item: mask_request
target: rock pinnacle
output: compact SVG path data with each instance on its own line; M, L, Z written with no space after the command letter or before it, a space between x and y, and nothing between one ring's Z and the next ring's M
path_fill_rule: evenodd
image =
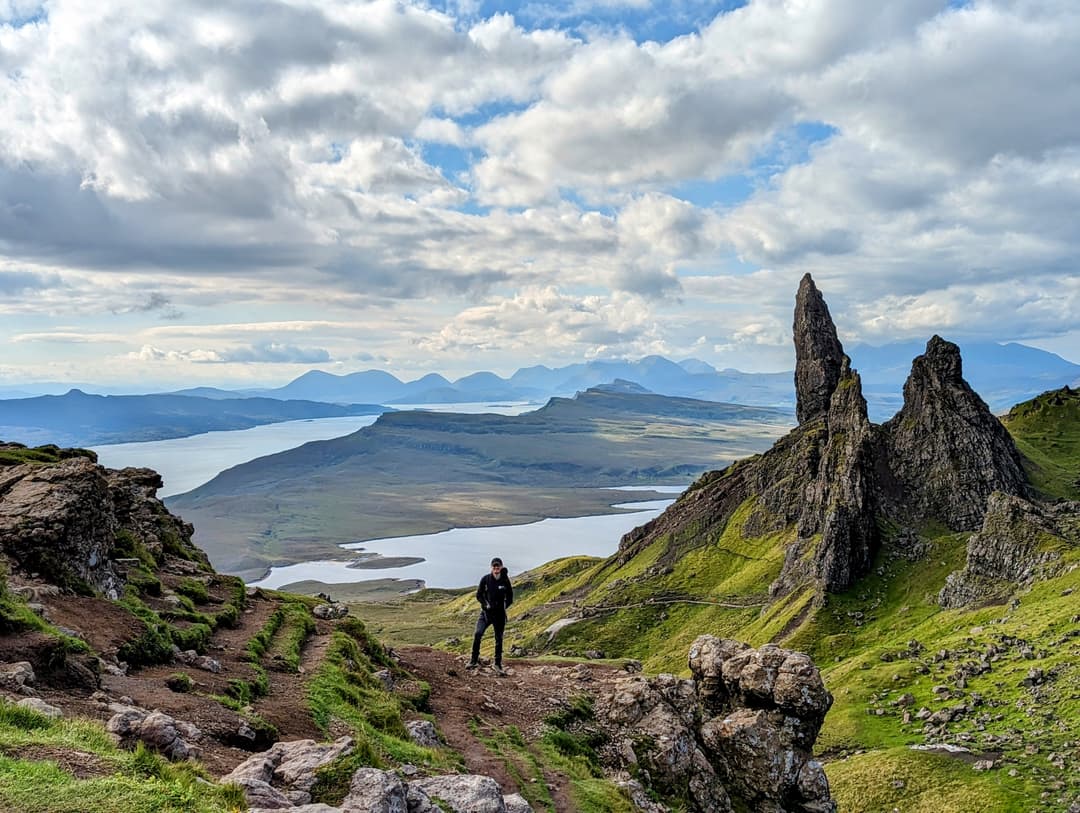
M839 381L843 365L844 353L827 306L810 275L806 274L801 281L796 299L793 330L796 353L795 384L797 401L796 414L800 424L822 417L828 412L831 397Z

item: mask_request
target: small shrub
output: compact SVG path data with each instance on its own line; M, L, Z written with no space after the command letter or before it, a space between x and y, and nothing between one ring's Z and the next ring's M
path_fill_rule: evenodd
M183 673L175 673L166 679L166 685L170 690L180 693L186 693L191 691L194 687L194 682L190 675Z
M175 587L175 591L179 594L188 598L196 604L206 604L209 600L209 596L206 584L200 580L189 578L185 578Z

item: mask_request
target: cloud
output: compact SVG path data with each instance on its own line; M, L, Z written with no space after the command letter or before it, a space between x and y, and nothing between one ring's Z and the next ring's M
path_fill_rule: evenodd
M167 350L151 345L145 345L138 351L127 354L128 359L144 362L189 362L202 364L251 363L284 364L305 364L331 362L331 356L325 349L306 347L270 342L219 350L207 349L179 350Z
M222 361L246 363L254 362L263 363L279 363L302 364L320 363L332 361L328 351L321 348L307 347L272 342L231 349L222 353Z
M183 313L174 306L169 297L159 291L150 291L142 301L127 305L112 308L113 313L118 314L143 313L158 313L160 319L175 320L183 317Z
M729 11L695 0L664 5L635 0L572 3L484 17L477 3L348 2L239 2L54 0L47 5L0 0L0 309L23 335L99 334L115 326L93 320L114 310L132 326L131 347L157 363L314 363L303 359L350 359L356 346L400 364L466 362L471 351L528 355L679 351L698 342L743 365L786 346L792 293L802 272L815 274L845 335L881 341L934 330L1004 339L1067 336L1080 250L1074 214L1080 206L1080 10L1068 0L862 2L858 0L753 0ZM147 325L149 318L182 316L192 324Z
M572 296L551 287L529 287L512 297L495 299L487 304L465 310L435 334L418 340L417 344L423 351L460 353L521 352L540 345L559 358L634 356L667 352L667 348L659 338L643 298L626 294L609 297L593 296L584 297Z

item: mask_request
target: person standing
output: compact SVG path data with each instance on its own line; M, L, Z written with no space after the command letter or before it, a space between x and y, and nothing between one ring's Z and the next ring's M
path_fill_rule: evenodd
M495 645L495 671L500 675L504 674L502 664L503 637L507 616L506 612L513 602L513 591L508 574L500 557L496 557L491 560L491 571L481 578L476 594L476 599L481 605L481 611L475 630L470 664L466 667L469 671L477 669L479 664L479 654L482 638L488 626L494 627Z

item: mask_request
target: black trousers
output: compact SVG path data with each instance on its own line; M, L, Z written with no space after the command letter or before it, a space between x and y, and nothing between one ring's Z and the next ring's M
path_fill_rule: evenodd
M495 643L495 666L501 666L503 645L503 639L506 620L506 613L492 610L481 611L476 627L473 642L471 659L474 664L478 661L482 637L488 626L494 627Z

